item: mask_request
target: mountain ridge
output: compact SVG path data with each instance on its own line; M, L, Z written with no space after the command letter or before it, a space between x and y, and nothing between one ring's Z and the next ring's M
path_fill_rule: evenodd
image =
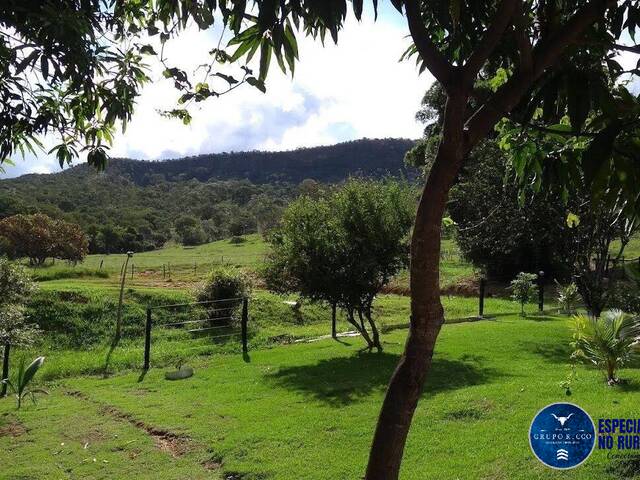
M115 157L110 159L103 175L124 177L140 187L161 180L172 182L194 179L203 182L214 180L238 180L245 179L257 184L281 181L297 183L307 178L323 182L339 181L351 175L361 173L366 176L402 175L415 178L416 172L404 165L403 156L413 145L414 140L399 138L371 139L364 138L326 146L306 147L293 150L277 151L247 151L204 154L161 160L143 160ZM94 170L85 163L73 166L63 171L46 174L30 173L13 178L0 180L0 185L14 181L28 181L46 176L65 175L75 177L95 174Z

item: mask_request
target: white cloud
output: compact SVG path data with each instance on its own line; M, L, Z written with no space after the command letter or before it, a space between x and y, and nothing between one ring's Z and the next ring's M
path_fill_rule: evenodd
M176 120L161 117L156 110L174 107L177 95L171 81L162 78L160 66L155 66L152 73L153 83L146 86L138 102L136 112L125 133L117 136L110 154L116 156L151 159L234 150L266 149L275 150L327 144L364 137L419 137L422 127L413 119L421 98L433 79L427 74L419 76L412 62L397 63L408 42L404 21L397 12L386 10L374 24L371 14L360 23L351 16L346 23L336 47L329 39L324 49L319 41L299 37L300 60L294 78L283 75L274 60L267 83L267 93L263 94L252 87L244 86L225 96L202 103L192 110L193 122L186 127ZM208 62L208 52L217 42L216 32L200 32L190 29L184 35L170 43L166 53L172 64L191 72L200 64ZM54 171L58 168L54 160L44 155L37 158L27 158L20 171Z

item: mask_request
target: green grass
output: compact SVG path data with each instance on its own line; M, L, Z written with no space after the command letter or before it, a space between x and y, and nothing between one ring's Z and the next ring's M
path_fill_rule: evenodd
M246 242L235 245L228 240L222 240L191 248L176 245L149 252L136 253L131 261L133 265L133 273L128 269L127 285L138 287L181 288L190 288L202 279L212 267L223 264L237 266L254 272L264 260L269 248L260 235L245 235ZM52 265L31 269L32 274L36 280L52 284L47 289L82 287L87 284L117 286L121 269L126 255L89 255L84 262L74 267L59 261ZM473 277L474 272L473 267L462 258L454 240L446 239L442 241L441 264L441 285L445 288L465 278ZM388 291L396 293L408 293L409 271L402 271L390 284Z
M407 330L394 330L383 336L385 353L360 353L360 339L326 340L250 352L249 360L237 355L217 355L193 361L195 377L177 383L163 380L163 369L152 369L140 383L137 372L109 378L75 378L53 387L50 395L16 413L11 400L0 401L0 431L9 431L9 424L22 426L23 433L16 436L0 435L0 462L3 466L3 478L65 478L124 479L135 475L141 478L215 478L287 480L312 479L357 479L362 475L385 386L401 351ZM552 402L568 400L559 384L567 375L570 334L566 317L534 316L525 319L507 314L490 321L444 325L426 390L417 410L405 453L401 478L405 480L440 479L611 479L632 478L613 468L604 451L596 451L584 465L567 473L545 469L530 453L527 434L531 419L540 408ZM606 387L599 372L580 366L570 401L583 407L594 417L637 417L640 398L640 373L636 366L620 373L630 382L624 387ZM171 456L155 446L150 431L168 431L185 436L182 455ZM404 309L401 299L393 298L384 307L385 322ZM81 397L69 397L68 391L81 391ZM206 471L204 462L216 470Z
M136 287L126 290L123 314L123 339L117 349L111 352L110 344L113 335L118 292L117 288L94 284L77 285L75 280L43 282L41 292L31 300L27 314L45 331L41 343L24 354L31 356L44 355L48 358L41 372L41 378L48 381L82 374L99 374L140 368L143 356L143 336L147 305L162 305L189 302L192 298L187 290ZM330 331L330 310L326 305L304 303L298 313L284 301L292 298L278 296L261 290L256 290L249 304L249 342L251 349L269 347L327 335ZM196 307L153 310L152 361L158 366L168 365L185 356L190 358L217 353L240 351L240 341L238 335L219 339L204 336L196 338L182 330L161 328L161 324L207 318L207 313ZM374 316L382 331L408 327L409 313L409 297L394 295L381 295L374 304ZM466 321L477 314L477 298L443 297L447 323ZM488 298L485 305L485 314L499 316L518 312L518 306L509 300ZM354 330L341 313L338 317L338 332ZM217 333L231 334L240 331L237 326L226 331ZM532 304L528 311L534 312L535 308Z

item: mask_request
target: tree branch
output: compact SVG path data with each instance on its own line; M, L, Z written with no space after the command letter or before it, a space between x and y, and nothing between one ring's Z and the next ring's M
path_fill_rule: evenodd
M464 73L465 79L469 83L473 84L478 73L496 47L510 23L517 7L522 4L520 0L502 0L497 9L489 26L479 44L464 65Z
M445 90L447 90L454 68L438 50L432 42L428 31L424 23L420 9L420 0L405 0L405 7L409 29L415 45L421 57L425 63L428 69L433 75L443 86Z
M636 45L630 46L618 44L614 44L613 47L616 49L634 53L636 53L640 54L640 45Z
M533 84L544 72L548 68L553 65L564 52L568 46L574 44L591 25L601 18L604 11L608 8L616 5L616 0L593 0L577 11L566 23L563 27L558 29L548 38L536 45L533 51L533 69L529 72L517 72L503 85L470 117L465 126L467 133L466 142L467 140L466 151L470 151L477 143L487 135L499 120L513 109Z

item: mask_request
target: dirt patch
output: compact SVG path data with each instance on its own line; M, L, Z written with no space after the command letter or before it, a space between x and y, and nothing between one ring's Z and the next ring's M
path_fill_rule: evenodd
M98 405L101 413L128 422L133 426L144 431L153 439L155 444L158 449L169 454L175 458L182 456L195 448L191 445L191 440L187 435L182 435L150 425L115 407L110 405L105 405L93 400L83 393L79 391L66 391L67 395Z
M8 422L0 427L0 437L10 437L15 438L27 433L28 429L15 418L9 417Z
M145 431L148 435L152 437L157 448L162 451L169 454L175 458L182 456L192 450L191 441L188 436L177 434L173 432L155 427L135 418L129 414L123 412L112 406L102 406L100 409L101 413L126 421L137 428Z

